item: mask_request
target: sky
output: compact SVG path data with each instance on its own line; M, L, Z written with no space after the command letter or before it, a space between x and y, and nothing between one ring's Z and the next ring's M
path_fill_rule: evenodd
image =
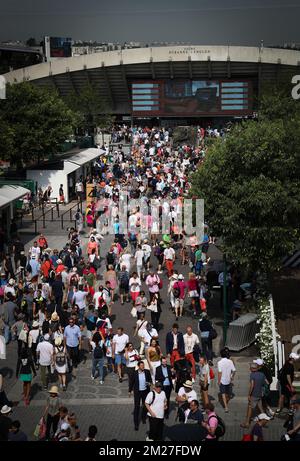
M300 43L299 21L300 13L300 0L146 0L0 0L0 41L13 40L25 40L31 37L41 40L44 35L70 37L76 40L92 40L123 43L131 41L152 42L158 41L183 42L200 45L259 45L262 39L266 45L279 45L285 43Z

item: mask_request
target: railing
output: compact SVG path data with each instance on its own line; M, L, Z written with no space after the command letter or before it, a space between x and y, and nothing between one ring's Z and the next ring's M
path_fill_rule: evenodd
M61 229L64 229L64 223L65 221L69 222L73 222L74 220L75 226L75 230L76 228L76 219L73 219L72 215L73 211L74 208L78 209L79 206L80 208L81 214L83 209L83 204L82 199L75 204L67 211L61 215ZM69 213L69 219L65 218L66 214L67 216Z

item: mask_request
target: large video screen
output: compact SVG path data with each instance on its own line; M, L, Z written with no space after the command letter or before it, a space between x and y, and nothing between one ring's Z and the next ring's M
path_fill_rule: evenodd
M251 113L252 109L252 82L247 80L215 80L175 80L144 82L138 82L132 83L132 106L133 114L154 115L177 116L222 115L245 115Z

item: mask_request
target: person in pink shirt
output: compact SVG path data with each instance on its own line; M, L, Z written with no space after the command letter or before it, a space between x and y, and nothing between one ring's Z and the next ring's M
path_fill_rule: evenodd
M206 405L205 411L207 416L206 422L202 422L202 426L207 430L206 440L212 440L216 441L217 439L215 433L218 425L218 421L217 416L214 410L214 406L211 402Z
M184 281L184 277L181 273L178 277L178 281L174 283L173 289L173 293L175 297L175 312L176 320L183 315L184 300L185 298L187 285ZM177 290L179 290L179 296L175 295Z

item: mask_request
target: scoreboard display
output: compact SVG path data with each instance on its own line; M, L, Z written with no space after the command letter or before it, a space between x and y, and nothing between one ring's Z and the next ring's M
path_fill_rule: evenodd
M215 115L252 115L253 88L251 80L216 79L212 80L174 80L150 81L139 81L131 83L132 97L132 109L133 115L140 116L197 116L206 115L210 116Z

